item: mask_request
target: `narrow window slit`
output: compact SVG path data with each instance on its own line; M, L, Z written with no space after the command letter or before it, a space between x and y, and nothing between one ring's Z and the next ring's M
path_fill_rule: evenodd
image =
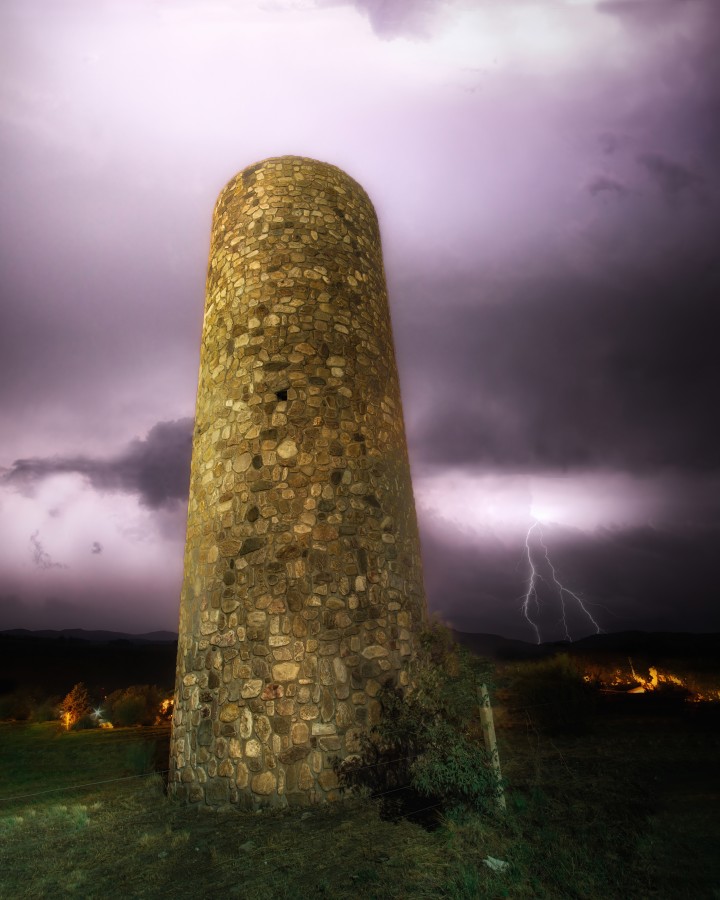
M276 396L278 401L287 401L288 393L288 389L282 389L277 391L276 392Z

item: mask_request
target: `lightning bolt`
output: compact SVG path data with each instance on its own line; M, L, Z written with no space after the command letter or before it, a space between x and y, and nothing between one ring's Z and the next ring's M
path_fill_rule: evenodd
M539 599L537 593L537 584L538 580L544 580L540 574L536 570L530 547L530 536L533 530L539 523L535 522L530 527L527 533L525 543L528 561L530 568L530 576L527 590L524 596L522 606L522 610L525 617L535 632L537 639L537 643L541 644L541 636L538 624L530 617L530 603L533 598L536 606L539 612Z
M544 541L541 525L535 520L526 533L525 546L530 572L527 589L523 599L521 608L524 616L535 632L537 643L541 644L541 635L538 622L530 616L531 606L534 600L535 608L538 614L540 610L540 600L538 594L538 583L543 580L548 586L556 589L561 609L561 621L566 639L571 642L572 638L568 629L565 595L573 599L582 612L593 625L597 633L601 633L601 628L588 609L580 596L562 584L558 577L557 572L549 556L549 551ZM539 542L552 577L552 586L535 565L530 544L532 532L537 528L539 532Z

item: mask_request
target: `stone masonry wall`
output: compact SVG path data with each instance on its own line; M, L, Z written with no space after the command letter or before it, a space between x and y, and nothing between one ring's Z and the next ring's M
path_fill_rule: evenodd
M198 389L177 664L177 682L171 748L171 784L176 797L213 804L239 802L253 806L330 801L338 795L332 760L358 751L358 732L382 715L377 695L383 681L402 680L401 668L413 652L413 638L426 616L419 547L376 213L363 189L338 168L308 159L282 156L246 168L223 189L214 212Z

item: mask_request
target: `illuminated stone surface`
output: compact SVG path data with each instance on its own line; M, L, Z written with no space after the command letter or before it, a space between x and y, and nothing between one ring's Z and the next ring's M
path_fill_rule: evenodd
M381 683L395 680L413 650L413 639L425 617L419 546L376 214L363 189L338 168L308 159L285 157L263 161L239 173L221 193L214 213L198 390L179 637L176 696L171 749L171 783L177 797L214 804L242 802L252 806L320 802L337 797L332 759L358 750L358 732L382 714L375 696Z

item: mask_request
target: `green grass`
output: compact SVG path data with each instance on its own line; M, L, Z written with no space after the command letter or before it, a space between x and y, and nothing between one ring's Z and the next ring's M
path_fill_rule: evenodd
M0 898L103 897L227 897L311 900L317 897L380 900L395 898L586 898L592 900L663 898L720 898L719 821L718 735L665 719L626 717L597 719L590 734L549 739L528 726L499 730L503 768L509 782L507 815L446 818L430 833L411 820L383 821L372 803L349 800L325 809L256 814L232 810L220 812L183 807L166 799L160 775L137 778L164 749L168 730L157 728L62 733L54 725L0 725L0 799L115 778L126 779L0 802ZM510 863L506 871L494 873L482 862L488 855Z
M161 756L168 739L168 726L105 730L65 731L55 723L24 725L0 723L0 797L43 791L100 780L136 775L152 770L153 755Z

